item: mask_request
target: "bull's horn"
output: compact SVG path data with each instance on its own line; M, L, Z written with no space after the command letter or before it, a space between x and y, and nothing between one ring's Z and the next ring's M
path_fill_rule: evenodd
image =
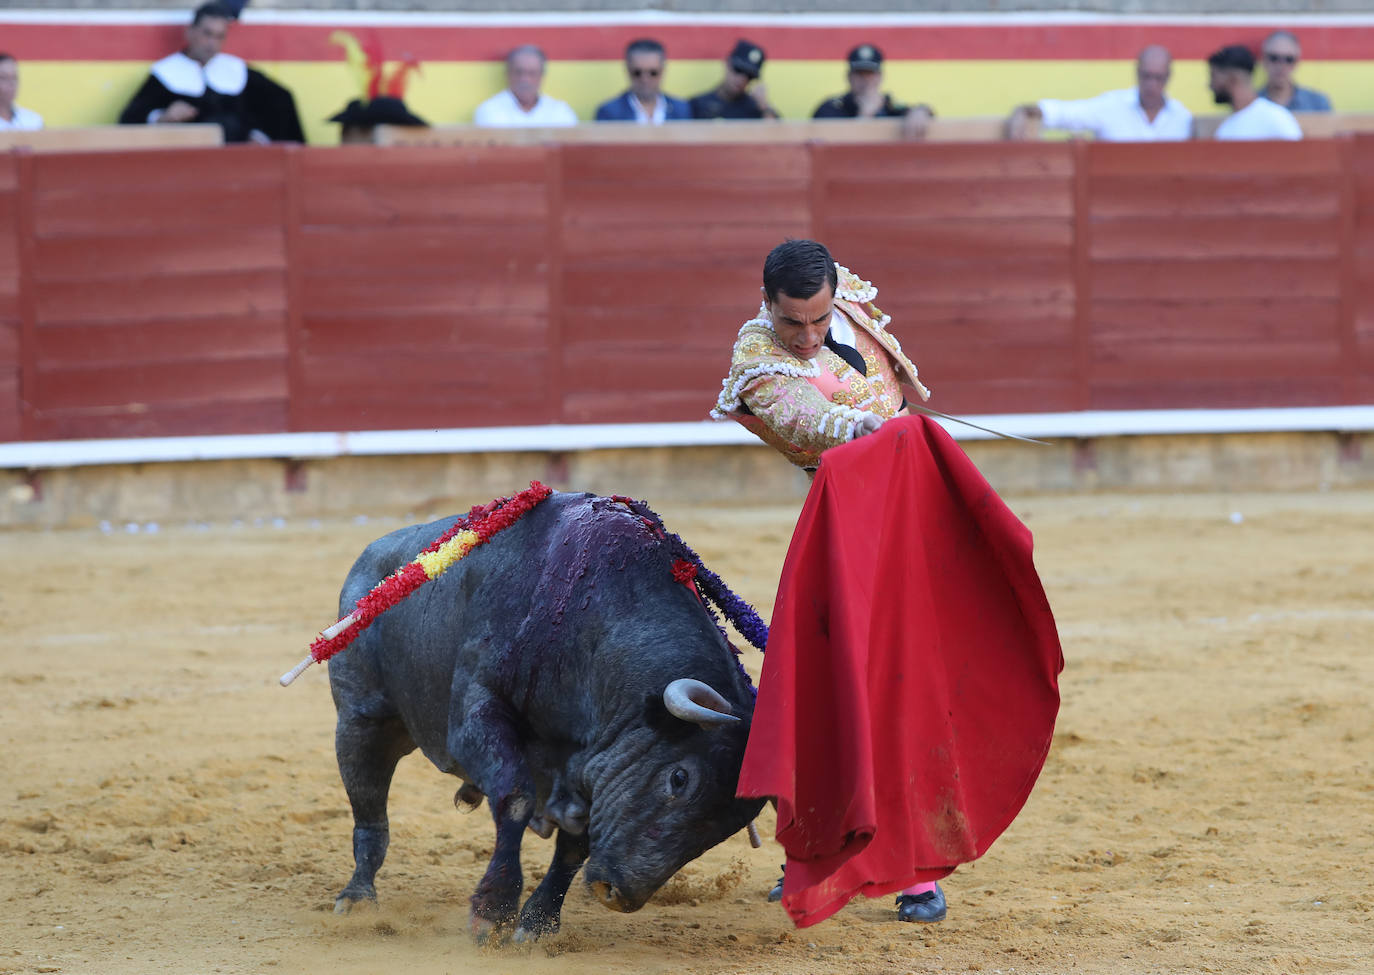
M718 726L740 720L731 714L732 708L729 702L707 683L689 678L678 678L666 686L663 696L664 703L670 713L683 720L695 723L703 727Z

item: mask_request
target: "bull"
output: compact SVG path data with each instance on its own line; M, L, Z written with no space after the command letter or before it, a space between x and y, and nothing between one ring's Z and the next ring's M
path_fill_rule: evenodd
M558 930L563 899L580 868L594 898L613 911L635 912L682 866L749 824L763 804L734 796L754 707L752 692L727 643L694 590L673 578L674 554L656 524L619 501L582 494L555 493L453 568L385 613L330 665L338 765L353 813L354 874L334 902L337 912L376 897L374 880L388 850L388 790L399 758L418 748L436 768L464 780L454 800L475 806L486 797L497 833L491 859L471 899L470 925L479 942L498 932L526 942ZM341 613L442 533L452 519L398 530L370 544L352 567L340 596ZM556 837L551 867L521 909L520 843L527 828Z

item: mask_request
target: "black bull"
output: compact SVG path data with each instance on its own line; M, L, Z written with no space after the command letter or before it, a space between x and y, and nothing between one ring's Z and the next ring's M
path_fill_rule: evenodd
M465 780L455 799L474 804L486 795L495 822L496 840L490 863L470 902L473 933L480 939L516 920L522 881L519 850L525 828L557 835L551 867L519 913L514 937L522 941L557 930L564 897L579 867L595 897L612 910L635 911L680 867L747 825L763 803L735 799L735 791L753 710L753 696L723 637L693 591L671 576L675 555L654 528L620 502L581 494L554 494L438 578L386 612L329 666L337 714L336 753L354 817L355 873L336 901L336 911L375 897L374 879L388 847L387 797L396 762L418 747L437 768ZM341 594L341 616L380 580L411 559L452 523L452 519L401 529L370 544L352 568Z

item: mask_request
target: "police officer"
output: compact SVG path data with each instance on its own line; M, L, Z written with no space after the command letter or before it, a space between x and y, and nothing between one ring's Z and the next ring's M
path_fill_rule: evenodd
M758 80L765 58L763 49L750 41L740 39L725 60L725 76L717 88L690 99L693 119L749 119L778 118L777 112L768 104L765 85Z
M848 54L848 93L821 102L812 116L817 119L834 118L858 118L901 117L905 119L904 132L910 137L922 137L934 112L928 105L904 106L893 101L891 95L882 91L882 53L875 45L861 44Z

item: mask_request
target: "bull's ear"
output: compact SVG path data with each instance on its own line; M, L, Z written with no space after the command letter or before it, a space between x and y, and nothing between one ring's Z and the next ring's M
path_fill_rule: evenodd
M663 693L664 704L670 714L682 720L694 723L704 728L709 728L736 722L740 719L732 714L733 706L707 683L690 678L679 678L668 684Z

